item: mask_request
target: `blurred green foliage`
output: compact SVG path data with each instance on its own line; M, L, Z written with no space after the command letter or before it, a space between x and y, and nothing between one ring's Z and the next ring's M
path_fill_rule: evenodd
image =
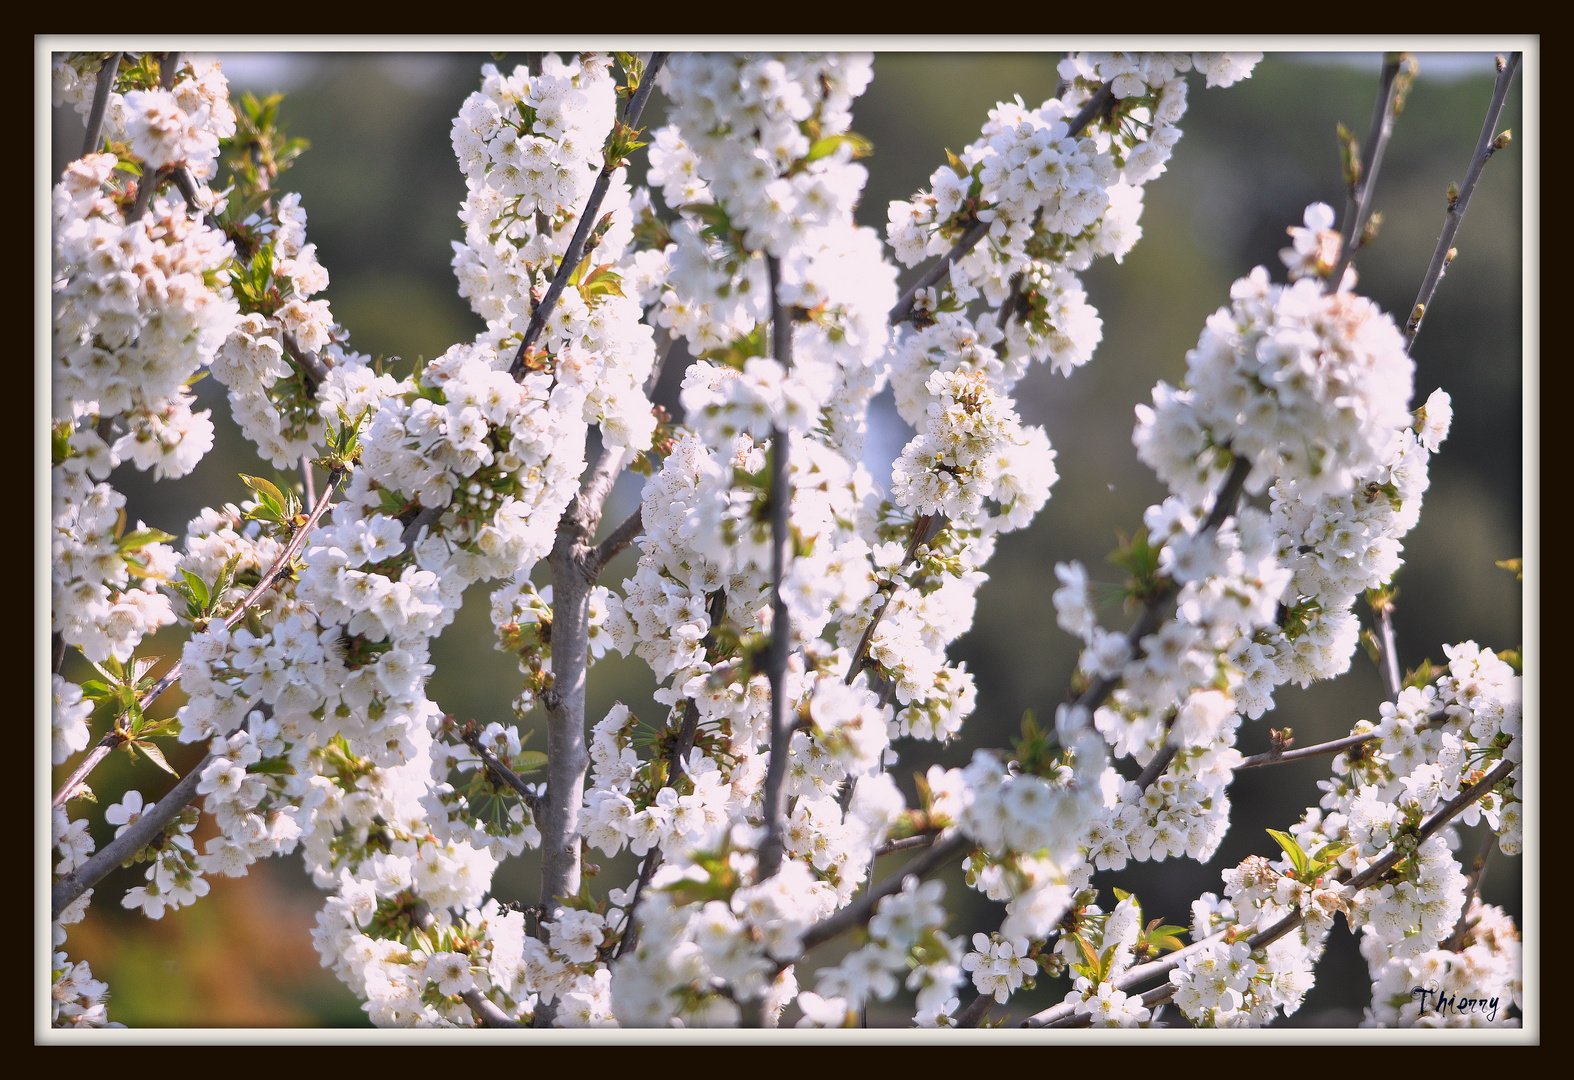
M1036 524L1001 541L972 629L952 650L979 678L979 708L957 745L903 747L902 782L931 763L964 764L975 747L1007 744L1028 708L1050 716L1075 664L1075 642L1054 625L1054 562L1074 558L1113 581L1103 557L1164 492L1131 449L1132 411L1159 378L1177 383L1207 315L1227 302L1230 283L1260 263L1282 280L1277 253L1311 201L1343 207L1335 126L1341 121L1364 139L1381 61L1374 53L1361 65L1270 54L1246 83L1207 91L1194 76L1184 134L1166 174L1148 186L1143 239L1121 265L1100 262L1084 278L1105 326L1095 361L1066 379L1035 369L1017 388L1023 419L1047 427L1062 478ZM449 265L464 185L448 143L451 120L490 55L314 54L246 67L260 76L231 88L267 94L293 81L279 113L289 133L312 142L282 184L301 193L311 240L332 277L326 296L359 351L393 358L396 375L475 333L482 325L456 293ZM1402 667L1442 658L1441 645L1469 639L1500 649L1522 644L1521 584L1493 563L1522 554L1523 403L1522 241L1521 156L1513 147L1490 162L1457 242L1459 250L1415 346L1417 403L1439 385L1454 397L1453 433L1432 465L1432 487L1398 579L1396 621ZM297 857L265 866L156 924L119 910L118 897L136 880L129 871L110 877L66 946L111 985L110 1017L134 1025L365 1025L351 995L319 964L308 938L318 901ZM876 57L874 82L855 108L855 129L875 146L860 221L883 232L888 201L910 196L943 160L976 138L989 107L1018 93L1031 106L1053 94L1055 55L887 53ZM1420 75L1395 130L1375 196L1383 231L1357 261L1361 290L1404 319L1443 222L1447 184L1463 177L1491 91L1491 75L1433 78L1423 54ZM1150 915L1188 923L1190 899L1221 888L1218 872L1250 854L1275 854L1263 828L1286 828L1316 796L1327 758L1243 773L1231 790L1235 822L1219 854L1205 867L1185 860L1136 865L1097 881L1135 891ZM240 471L292 482L259 465L229 419L221 388L210 378L196 388L218 425L217 446L188 481L156 486L127 466L115 474L130 516L179 535L200 507L244 498ZM430 697L462 719L507 720L519 681L513 661L493 649L485 586L474 586L458 619L434 645ZM1241 730L1242 753L1267 749L1269 727L1292 727L1301 746L1342 735L1357 718L1375 718L1381 683L1363 653L1345 678L1305 690L1281 688L1276 711ZM1341 922L1307 1004L1288 1024L1354 1025L1370 993L1365 967ZM592 670L588 716L595 721L619 698L650 721L661 717L644 664L611 656ZM151 764L130 771L119 754L94 780L105 806L127 787L164 790ZM1483 894L1519 917L1521 860L1495 858ZM1000 912L951 875L947 895L964 898L952 933L993 928ZM529 858L507 864L496 881L500 899L533 899L536 868ZM80 144L80 121L57 110L54 134L56 172ZM893 457L907 437L889 407L870 454ZM1048 980L1013 1002L1012 1015L1059 1001L1066 987ZM607 530L636 505L638 478L623 478L606 513ZM676 415L678 371L669 369L658 395ZM1522 100L1516 83L1500 126L1519 128ZM635 867L626 853L604 871L627 881ZM627 552L606 578L618 582L634 565ZM896 1007L871 1015L871 1024L906 1020ZM659 125L664 104L658 92L646 117ZM151 650L174 654L179 645L161 635ZM155 715L178 708L177 690Z

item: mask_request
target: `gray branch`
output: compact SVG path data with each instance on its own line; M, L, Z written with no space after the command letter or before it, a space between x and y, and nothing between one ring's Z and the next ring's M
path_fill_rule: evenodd
M766 833L758 854L757 883L775 876L783 859L786 822L786 782L792 730L786 714L786 673L791 645L791 627L782 589L786 566L791 493L788 474L789 434L774 425L771 432L770 485L773 614L770 645L764 662L771 695L770 745L762 808ZM772 333L775 358L785 372L791 368L791 322L780 295L780 260L769 254L766 259L771 293Z
M124 54L120 52L113 52L102 64L99 71L90 113L87 122L82 152L82 156L98 152L103 122L109 97L112 91L119 65Z

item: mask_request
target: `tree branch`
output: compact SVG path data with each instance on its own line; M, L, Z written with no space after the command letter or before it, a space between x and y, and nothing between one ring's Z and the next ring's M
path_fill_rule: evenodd
M791 641L790 616L781 590L786 568L791 493L788 473L789 433L774 425L771 432L770 487L773 613L770 644L765 665L771 696L771 738L762 807L766 833L758 853L757 883L776 875L783 857L786 822L786 781L792 731L786 716L785 685ZM780 260L774 255L767 255L774 354L784 373L790 370L792 359L791 345L792 327L780 294L781 276Z
M1293 750L1274 750L1244 758L1234 771L1254 768L1322 755L1339 753L1379 738L1375 731L1348 736L1344 738ZM1448 714L1441 709L1428 715L1427 724L1436 724L1448 720Z
M86 126L82 154L84 156L97 152L99 148L103 121L107 107L108 98L113 88L119 65L124 54L120 52L113 52L102 64L98 74L94 97Z
M344 471L336 469L329 477L323 493L304 524L294 532L289 542L255 586L223 621L225 629L231 629L271 585L296 556L305 542L306 537L326 510ZM126 741L126 736L117 729L106 734L54 795L51 806L60 807L73 797L85 778L108 753ZM139 709L145 711L181 677L182 665L178 660L138 702Z
M587 240L596 222L596 216L610 186L612 170L604 165L597 178L575 231L567 247L545 297L532 313L509 373L516 381L523 372L527 355L538 339L570 278L583 257ZM667 53L655 52L645 68L639 86L628 103L622 122L623 126L631 128L636 125L654 85L655 77L667 58Z
M1501 64L1486 118L1468 169L1457 196L1449 201L1444 225L1405 329L1406 349L1412 345L1449 261L1454 239L1463 220L1469 202L1486 162L1499 147L1496 130L1510 85L1521 60L1521 53L1515 52Z
M906 877L915 876L921 879L936 871L950 861L967 853L973 846L972 840L959 832L953 832L951 836L937 842L898 871L867 891L858 899L810 927L803 936L803 952L808 951L848 930L866 923L874 914L878 900L901 890Z
M586 556L586 569L593 579L597 577L608 563L631 544L643 531L642 508L637 508Z
M479 732L472 722L459 729L460 738L477 754L486 770L496 779L515 791L534 815L538 811L539 802L538 797L530 791L525 782L482 743Z
M1469 885L1459 919L1446 947L1450 951L1458 953L1463 950L1466 936L1475 923L1470 917L1472 903L1478 898L1486 865L1499 839L1493 831L1489 828L1484 830L1481 844L1474 860L1468 877Z
M1362 231L1370 213L1372 194L1397 112L1395 107L1399 73L1408 59L1404 54L1391 53L1386 56L1380 79L1380 86L1360 174L1348 191L1342 232L1339 262L1326 280L1328 288L1337 290L1354 255L1361 245Z
M499 1007L484 996L479 989L473 988L462 993L461 997L487 1028L519 1028L523 1026L512 1019Z

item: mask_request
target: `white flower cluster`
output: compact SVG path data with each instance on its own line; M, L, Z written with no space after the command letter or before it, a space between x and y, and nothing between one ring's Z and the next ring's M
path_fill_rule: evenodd
M925 430L907 445L893 466L891 495L896 504L919 514L943 514L949 519L981 522L986 531L1021 528L1030 523L1049 497L1049 489L1058 477L1054 465L1055 454L1041 427L1020 425L1011 399L997 396L981 373L935 372L926 386L932 398ZM999 514L984 513L986 500L999 507Z
M297 193L287 193L266 213L252 213L239 227L255 247L237 272L253 283L247 311L212 360L212 373L227 389L233 416L245 435L276 468L286 469L321 446L328 422L336 422L337 408L343 408L352 419L379 397L391 392L392 379L375 377L365 357L343 348L343 330L335 324L327 301L308 299L328 287L328 273L317 260L315 244L305 243L306 214ZM328 373L321 385L313 385L310 374L287 353L284 338L287 333L296 348L316 358Z
M112 91L106 96L102 134L110 143L129 143L132 152L152 169L184 165L198 182L212 180L215 175L220 141L234 136L237 119L228 99L228 82L215 58L183 57L170 90L158 88ZM69 104L86 120L92 106L96 81L96 67L102 54L56 54L52 59L52 98L54 105ZM120 65L136 64L139 54L125 54Z
M1287 612L1279 631L1245 651L1241 657L1248 685L1255 689L1247 713L1256 716L1271 705L1271 686L1290 680L1302 685L1345 672L1355 647L1360 625L1351 607L1360 591L1384 586L1401 567L1401 538L1418 522L1423 495L1429 485L1429 457L1447 435L1452 413L1449 395L1437 389L1417 413L1414 426L1402 429L1387 461L1345 490L1316 494L1294 480L1282 478L1272 486L1272 527L1278 538L1279 560L1295 572L1284 598Z
M234 253L226 237L189 216L187 208L157 198L149 216L128 223L104 189L119 162L113 155L93 154L73 162L53 194L53 315L52 338L54 413L57 424L90 417L120 421L125 432L104 451L98 466L104 473L122 460L133 460L140 470L154 469L155 478L186 476L212 445L213 429L206 411L194 414L188 383L197 371L208 364L238 318L238 307L225 290L208 285Z
M1324 293L1318 280L1306 277L1288 286L1271 285L1265 268L1259 267L1231 287L1232 304L1211 316L1196 348L1188 353L1185 388L1176 390L1161 382L1154 390L1152 407L1140 406L1134 440L1140 457L1166 484L1195 504L1204 501L1223 476L1231 454L1252 462L1246 489L1259 493L1275 477L1300 483L1309 496L1350 489L1358 478L1380 470L1392 456L1402 428L1407 427L1414 366L1398 328L1371 301L1347 292Z
M955 260L945 287L919 299L924 315L894 356L893 378L904 417L914 424L923 411L903 401L919 398L931 372L965 366L988 371L999 392L1007 394L1030 361L1048 361L1064 375L1089 360L1102 335L1101 324L1075 274L1103 254L1122 259L1139 237L1143 184L1160 174L1181 132L1174 126L1186 109L1185 73L1195 65L1209 73L1209 85L1226 85L1249 74L1261 54L1186 55L1082 53L1061 61L1060 74L1068 88L1061 97L1029 111L1019 99L994 108L980 138L932 175L929 190L890 206L888 238L902 264L912 267L926 257L945 254L976 223L988 225L988 239ZM1072 136L1068 123L1105 83L1115 97L1114 108ZM955 311L982 293L992 308L1012 302L1000 319L991 314L974 325ZM972 356L947 346L957 336L974 339Z
M1466 917L1467 932L1458 949L1440 948L1411 957L1393 957L1374 971L1372 997L1362 1027L1519 1027L1520 1019L1509 1015L1510 1005L1524 1010L1520 936L1513 922L1500 908L1474 901Z
M1078 910L1075 925L1061 934L1055 950L1069 965L1085 965L1086 954L1081 950L1084 942L1099 961L1098 970L1091 974L1079 973L1064 1000L1079 1015L1087 1015L1093 1027L1134 1027L1146 1025L1153 1013L1142 1004L1141 995L1129 995L1115 986L1115 980L1133 965L1143 929L1141 908L1134 897L1125 894L1110 913L1105 914L1094 904Z
M903 983L915 992L918 1013L942 1014L963 979L967 961L963 956L961 943L940 931L948 916L942 902L944 884L933 881L921 884L912 875L903 881L901 890L882 897L869 924L869 941L843 958L837 966L820 972L817 996L822 1003L840 1003L843 1011L861 1011L869 997L888 1001ZM840 1019L815 1017L814 1011L799 998L807 1021L798 1026L840 1026Z
M463 295L488 326L477 342L510 351L520 341L585 210L616 115L615 85L605 55L585 54L569 64L547 55L542 73L533 76L522 67L506 78L490 65L484 67L482 89L467 99L453 125L453 146L467 181L467 198L460 211L466 241L454 243L453 264ZM643 324L640 299L624 293L619 282L633 270L631 194L621 167L613 174L583 270L562 293L536 346L551 356L557 378L584 384L584 421L600 424L605 444L648 450L656 423L643 387L654 361L653 331Z

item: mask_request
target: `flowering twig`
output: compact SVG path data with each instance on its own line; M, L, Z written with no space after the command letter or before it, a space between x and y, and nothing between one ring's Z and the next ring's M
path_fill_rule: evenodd
M1244 456L1237 456L1214 502L1214 506L1199 532L1216 531L1233 512L1251 468L1251 461ZM1146 601L1135 623L1127 634L1127 643L1134 658L1142 655L1141 640L1155 632L1162 620L1165 607L1179 592L1179 588L1172 581ZM1119 677L1104 677L1100 676L1076 699L1075 706L1087 710L1089 716L1104 701L1119 683Z
M296 556L327 507L343 474L343 470L335 470L328 479L324 492L305 522L297 529L289 542L253 589L236 606L224 620L224 629L230 629L243 618L246 612L263 594ZM73 797L85 778L108 753L126 741L126 735L117 728L106 734L54 795L51 806L62 806ZM138 702L139 709L144 712L181 677L182 665L178 660Z
M938 513L921 515L912 523L910 539L902 562L898 568L898 573L916 558L917 550L935 538L949 524L946 515ZM888 608L898 586L893 581L892 588L885 595L854 650L844 682L849 685L866 666L867 652L876 631Z
M638 942L638 904L662 858L662 848L658 845L649 851L642 865L628 909L627 921L613 958L618 958ZM698 731L699 709L695 700L691 698L686 701L680 727L668 757L667 770L667 784L672 786L682 770L682 765L694 743ZM708 610L710 629L702 639L701 646L708 652L715 644L715 629L726 613L726 591L718 588L711 594Z
M122 52L113 52L105 60L99 70L94 97L87 122L83 146L82 157L98 151L103 121L108 102L123 54Z
M960 832L953 832L950 836L937 842L878 885L873 886L852 903L812 925L802 937L804 953L854 927L867 923L873 917L878 900L901 890L907 877L914 876L922 879L971 849L974 841Z
M1339 753L1371 741L1380 737L1378 732L1372 731L1367 733L1353 735L1340 739L1292 750L1274 750L1245 758L1234 768L1238 771L1328 754ZM1428 715L1426 723L1433 724L1444 722L1448 717L1446 712L1439 710Z
M473 722L458 729L463 742L475 752L488 772L496 779L516 792L534 815L538 806L539 800L522 779L482 743L479 732Z
M1451 194L1443 227L1405 330L1406 351L1414 340L1452 254L1453 241L1464 218L1469 201L1487 161L1497 150L1507 145L1507 132L1497 136L1496 129L1508 91L1521 59L1521 54L1515 51L1505 60L1499 58L1497 79L1484 124L1464 179L1456 195Z
M948 277L952 266L974 248L990 231L992 222L979 221L972 225L941 260L908 289L888 314L888 320L893 326L913 317L915 297L923 290L934 286ZM1113 101L1113 87L1106 82L1068 123L1067 138L1077 138L1091 121Z
M547 292L532 314L509 372L517 380L525 369L527 355L538 339L548 318L583 256L586 243L595 224L600 207L610 186L612 169L604 166L599 173L575 231L566 249ZM655 52L642 73L640 84L627 105L622 123L625 128L633 128L637 123L654 85L656 74L665 62L668 53Z
M1396 844L1383 856L1360 873L1340 883L1346 893L1352 894L1378 881L1414 848L1446 825L1464 809L1484 796L1513 772L1518 763L1504 760L1493 770L1441 808L1413 834L1400 834L1414 838L1403 850ZM1179 965L1182 958L1203 946L1224 937L1224 931L1186 949L1169 955L1162 960L1131 969L1114 983L1116 987L1123 990L1156 975L1165 974ZM1092 1017L1088 1013L1075 1014L1073 1006L1059 1006L1031 1017L1020 1026L1027 1027L1081 1027L1090 1025ZM1306 917L1298 910L1250 938L1248 944L1253 951L1263 948L1299 927ZM1142 1006L1152 1009L1171 1000L1176 988L1170 984L1148 991L1142 997Z
M786 801L785 790L791 734L786 715L786 673L791 640L789 613L782 593L786 557L791 494L788 481L789 434L774 424L771 433L770 486L773 615L770 642L765 665L771 696L770 747L762 805L766 834L758 853L757 881L765 881L778 871L784 848L783 836L786 826ZM791 368L791 325L780 295L781 269L778 257L766 256L771 295L773 352L784 373Z

